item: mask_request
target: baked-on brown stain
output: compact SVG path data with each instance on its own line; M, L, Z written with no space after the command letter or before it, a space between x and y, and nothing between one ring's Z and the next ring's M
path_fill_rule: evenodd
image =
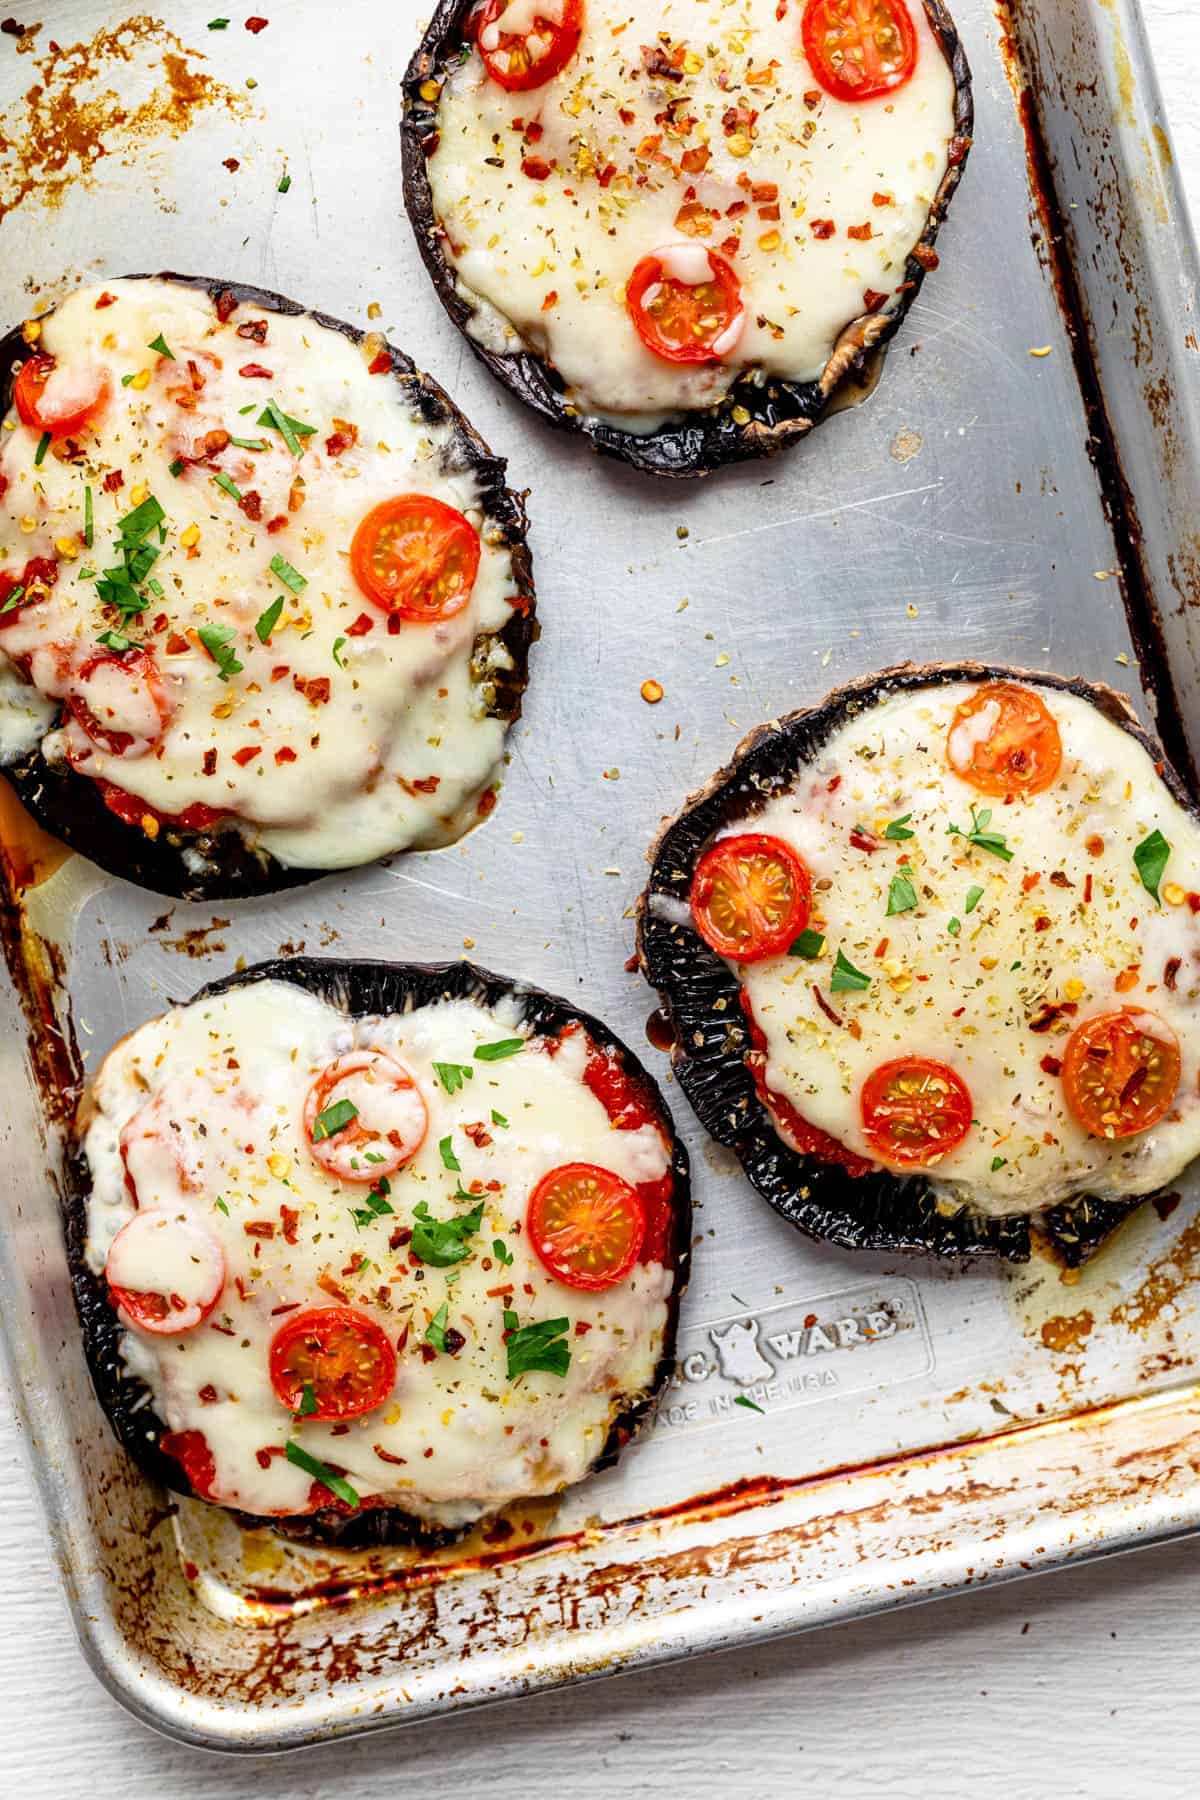
M1143 1334L1157 1321L1164 1308L1174 1304L1182 1291L1192 1283L1200 1263L1200 1218L1187 1225L1169 1249L1151 1263L1142 1282L1129 1298L1113 1309L1111 1321Z
M64 46L51 37L32 59L37 78L19 101L0 113L0 220L31 199L48 208L60 205L71 187L91 183L105 158L132 167L151 139L181 135L200 111L220 107L233 117L245 117L250 107L245 97L192 65L203 53L189 48L158 19L140 13L85 40ZM147 76L154 85L146 92Z
M1079 1348L1094 1329L1095 1319L1091 1311L1086 1309L1076 1314L1056 1316L1048 1319L1042 1324L1040 1334L1043 1345L1054 1352Z

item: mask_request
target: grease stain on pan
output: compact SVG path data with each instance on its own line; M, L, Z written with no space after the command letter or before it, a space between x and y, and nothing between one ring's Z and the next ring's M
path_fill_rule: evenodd
M251 109L245 97L194 65L205 60L202 52L188 47L159 20L143 12L67 46L49 37L40 53L32 29L17 41L17 49L31 56L35 78L20 99L0 114L0 220L32 200L49 209L59 207L71 189L94 183L109 159L125 169L134 166L153 140L182 136L198 113L219 108L232 118L245 118Z

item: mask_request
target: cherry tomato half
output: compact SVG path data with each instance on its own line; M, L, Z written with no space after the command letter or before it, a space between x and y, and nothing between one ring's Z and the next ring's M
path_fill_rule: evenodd
M290 1317L276 1333L269 1350L269 1376L277 1398L291 1413L299 1413L308 1387L316 1404L304 1416L318 1422L348 1419L375 1409L390 1395L395 1383L398 1357L384 1330L366 1315L348 1307L328 1307L303 1312Z
M557 1280L573 1288L596 1291L614 1286L628 1275L638 1257L645 1227L643 1207L636 1191L616 1174L596 1165L579 1162L560 1166L547 1173L534 1188L529 1202L526 1227L538 1258Z
M105 806L124 823L141 827L148 816L159 825L174 826L186 832L201 832L209 830L228 814L201 802L192 803L177 814L163 813L140 798L106 779L94 777L95 783Z
M1050 786L1058 774L1062 757L1061 738L1054 718L1035 691L1010 683L993 681L978 688L955 711L947 737L947 758L951 769L978 791L993 796L1039 793Z
M159 1440L159 1448L179 1463L195 1495L207 1500L215 1499L216 1470L212 1452L203 1433L194 1429L181 1432L165 1432Z
M803 50L817 81L832 97L849 102L868 100L897 89L909 80L916 66L918 45L914 24L905 0L809 0L802 21Z
M1062 1078L1066 1100L1072 1112L1088 1134L1107 1139L1124 1138L1145 1130L1160 1120L1170 1108L1180 1082L1181 1058L1177 1036L1159 1017L1142 1009L1129 1007L1082 1021L1068 1037L1062 1060Z
M351 570L362 592L386 612L399 619L430 623L456 616L469 602L480 561L480 541L475 529L462 513L434 498L416 493L392 498L374 507L357 526L351 546Z
M365 1049L338 1057L323 1069L307 1095L303 1116L313 1156L333 1176L349 1182L370 1183L395 1172L417 1153L426 1135L428 1116L425 1102L409 1070L397 1059L379 1050Z
M124 1323L156 1335L175 1335L192 1330L213 1312L223 1292L226 1276L225 1256L217 1239L199 1222L174 1210L153 1207L138 1211L116 1234L109 1249L105 1269L110 1297Z
M91 367L59 369L53 357L40 354L30 357L22 366L14 382L13 397L21 421L33 429L56 436L63 436L82 429L104 408L110 392L109 377L104 370Z
M965 1139L972 1122L973 1107L970 1092L961 1077L949 1066L917 1056L907 1056L887 1062L874 1069L863 1084L860 1097L862 1128L871 1148L884 1162L905 1166L927 1166L939 1161Z
M658 357L674 363L707 363L719 360L733 350L746 323L740 283L731 265L716 252L690 241L643 257L634 268L626 286L626 306L641 342Z
M531 24L521 20L520 30L505 30L502 21L510 0L487 0L475 17L475 31L481 57L489 76L508 91L524 91L541 86L560 72L576 52L583 29L583 0L546 0L546 12L535 14Z
M808 870L791 847L778 838L763 834L747 834L719 839L701 856L692 885L691 904L694 923L701 936L718 954L740 962L753 962L785 953L797 935L804 930L810 913L811 883Z
M66 702L68 711L94 744L115 756L137 757L146 754L163 735L173 711L154 658L146 651L136 650L119 654L105 652L91 657L79 670L73 690Z

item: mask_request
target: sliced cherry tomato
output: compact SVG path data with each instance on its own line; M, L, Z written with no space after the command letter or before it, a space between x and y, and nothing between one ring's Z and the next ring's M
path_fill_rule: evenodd
M809 0L802 21L803 50L817 81L832 97L849 102L868 100L897 89L910 79L916 65L918 49L915 27L905 0Z
M947 736L947 757L951 768L979 792L994 796L1039 793L1051 785L1058 774L1062 757L1061 737L1054 718L1035 691L1011 683L995 682L978 687L956 710Z
M111 754L133 758L146 754L164 734L173 711L154 658L143 649L117 654L107 652L90 657L79 670L72 693L67 698L67 709L94 744Z
M79 430L93 420L106 404L110 390L109 377L103 369L92 367L59 369L53 357L37 353L22 365L14 383L13 396L22 423L38 431L63 436Z
M208 1500L215 1499L216 1470L214 1458L203 1433L194 1429L181 1432L165 1432L159 1440L159 1448L178 1462L192 1489L198 1497Z
M677 363L709 363L730 354L741 334L746 318L738 277L724 257L694 242L670 246L642 258L635 266L626 286L626 305L642 344L662 359Z
M27 561L19 577L6 570L0 571L0 630L16 622L28 606L46 599L58 579L58 563L51 558L35 557ZM20 598L12 605L7 604L19 590Z
M747 834L719 839L701 856L691 888L691 907L696 928L709 946L725 957L742 962L753 962L784 953L808 922L812 884L806 867L789 845L777 838L763 834Z
M949 1066L918 1056L905 1056L880 1065L868 1076L861 1089L860 1104L863 1131L874 1152L885 1162L905 1166L928 1166L939 1161L965 1139L971 1126L973 1110L970 1092L961 1077Z
M535 1251L546 1268L564 1285L595 1292L614 1286L627 1276L636 1261L646 1227L642 1206L635 1189L614 1173L596 1165L580 1162L563 1165L548 1172L534 1189L529 1202L526 1226Z
M379 1050L366 1049L342 1055L326 1066L311 1087L305 1101L304 1122L314 1158L335 1177L349 1182L370 1183L389 1175L411 1160L420 1148L427 1132L428 1116L425 1102L410 1072L397 1059Z
M189 1216L164 1207L153 1207L138 1211L116 1234L109 1249L105 1269L110 1297L124 1323L156 1335L174 1335L193 1330L214 1310L225 1286L226 1270L222 1246L207 1228Z
M276 1333L269 1350L269 1376L278 1401L292 1413L299 1413L308 1388L316 1407L302 1415L317 1422L349 1419L375 1409L391 1394L396 1378L398 1357L384 1330L367 1315L348 1307L329 1307L302 1312L289 1318Z
M199 832L209 830L227 814L204 803L193 803L177 814L166 814L106 779L95 777L95 782L105 806L126 824L140 827L148 816L159 825L175 826L184 831Z
M1062 1059L1062 1075L1065 1097L1074 1116L1089 1134L1107 1139L1121 1139L1146 1130L1167 1114L1177 1091L1181 1074L1180 1046L1174 1032L1161 1018L1142 1009L1129 1007L1082 1021L1069 1035Z
M377 504L360 522L351 544L351 568L357 584L368 598L396 619L432 623L457 615L469 602L481 558L479 534L462 513L430 496L409 493Z
M648 1125L661 1132L660 1116L644 1082L628 1071L615 1055L592 1046L584 1072L584 1083L601 1103L614 1127L621 1130L638 1130ZM653 1180L637 1183L635 1190L641 1203L645 1224L639 1259L646 1264L664 1261L668 1251L673 1214L674 1174L669 1165L663 1175ZM671 1152L668 1140L664 1137L664 1148L669 1160Z
M531 24L523 15L516 31L506 30L502 20L509 7L509 0L488 0L475 16L474 28L481 57L489 76L508 91L524 91L539 87L563 70L578 48L583 26L583 0L547 0L545 13L535 13Z

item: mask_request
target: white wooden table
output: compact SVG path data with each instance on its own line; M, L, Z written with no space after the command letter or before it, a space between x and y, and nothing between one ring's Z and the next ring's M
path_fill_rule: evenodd
M363 1800L376 1794L524 1800L603 1800L645 1794L751 1800L770 1795L886 1795L889 1800L1028 1800L1193 1796L1200 1781L1200 1544L1187 1542L776 1644L474 1714L462 1719L271 1761L233 1761L162 1741L123 1713L98 1686L80 1660L4 1396L0 1393L0 1588L7 1597L0 1634L0 1795L6 1800L202 1800L254 1794L256 1800ZM1143 0L1193 214L1200 219L1200 25L1195 0Z

